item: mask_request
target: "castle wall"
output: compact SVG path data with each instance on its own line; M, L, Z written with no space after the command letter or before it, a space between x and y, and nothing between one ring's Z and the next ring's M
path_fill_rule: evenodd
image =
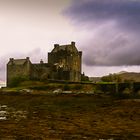
M63 70L62 78L61 76L59 75L61 75L60 71L58 74L59 74L58 78L64 80L77 81L81 81L81 60L82 52L74 52L72 51L70 52L66 50L59 50L61 51L49 53L48 56L48 61L49 63L54 64L59 68L57 69L62 68Z
M65 71L61 68L60 67L57 71L53 71L52 74L52 79L55 80L69 80L70 78L70 71Z
M34 80L44 80L51 79L51 66L47 64L32 64L31 69L31 79Z
M60 46L57 44L54 45L54 49L49 53L48 54L48 63L43 63L42 59L41 62L37 64L32 64L29 59L28 57L25 59L10 59L10 60L7 65L7 85L9 86L12 82L14 78L23 78L23 77L29 80L49 80L47 79L56 80L65 80L73 82L77 82L81 81L81 64L82 52L79 52L75 46L75 42L70 42L72 43L68 45L64 45Z
M30 79L31 65L28 61L27 63L26 63L22 65L14 65L16 64L7 65L7 86L10 86L13 82L15 78L28 79Z

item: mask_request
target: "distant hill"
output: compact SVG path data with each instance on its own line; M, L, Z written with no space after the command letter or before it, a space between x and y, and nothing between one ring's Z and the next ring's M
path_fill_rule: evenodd
M140 82L140 73L132 72L122 71L117 73L111 74L114 75L118 75L120 78L122 82L129 81ZM93 82L101 82L101 78L103 77L89 77L89 80ZM108 76L110 75L105 75Z
M120 74L129 73L126 71L121 71L117 73L114 74Z
M130 72L124 72L122 73L118 74L120 73L116 74L120 76L119 77L123 80L121 81L130 81L131 80L136 82L140 82L140 73Z
M89 77L89 80L93 82L100 82L101 81L101 77Z

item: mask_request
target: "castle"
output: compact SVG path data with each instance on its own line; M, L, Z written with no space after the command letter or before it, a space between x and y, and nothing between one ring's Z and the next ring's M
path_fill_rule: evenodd
M34 64L30 61L29 57L28 57L25 59L18 59L10 58L10 59L7 65L7 86L8 86L12 85L13 81L18 78L28 80L62 80L74 82L78 82L81 81L81 66L82 52L77 50L76 45L75 47L75 42L71 42L71 44L65 45L54 44L54 47L52 51L48 53L48 63L44 63L41 59L40 63Z

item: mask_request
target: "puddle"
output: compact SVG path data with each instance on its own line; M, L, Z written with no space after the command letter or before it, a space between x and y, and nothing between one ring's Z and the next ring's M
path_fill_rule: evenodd
M6 105L0 105L0 120L14 120L18 121L22 119L26 119L27 117L27 111L20 110L16 110L13 108L9 107Z

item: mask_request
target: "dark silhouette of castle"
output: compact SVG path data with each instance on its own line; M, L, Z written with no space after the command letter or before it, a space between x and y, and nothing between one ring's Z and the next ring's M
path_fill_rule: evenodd
M29 80L64 80L68 81L77 82L81 81L81 64L82 52L77 50L76 45L75 47L75 42L71 42L71 44L65 45L54 44L54 49L49 53L48 54L48 63L44 63L41 59L40 63L36 64L32 64L28 56L26 59L18 59L10 58L10 60L7 65L7 86L8 86L12 85L14 81L18 79Z

